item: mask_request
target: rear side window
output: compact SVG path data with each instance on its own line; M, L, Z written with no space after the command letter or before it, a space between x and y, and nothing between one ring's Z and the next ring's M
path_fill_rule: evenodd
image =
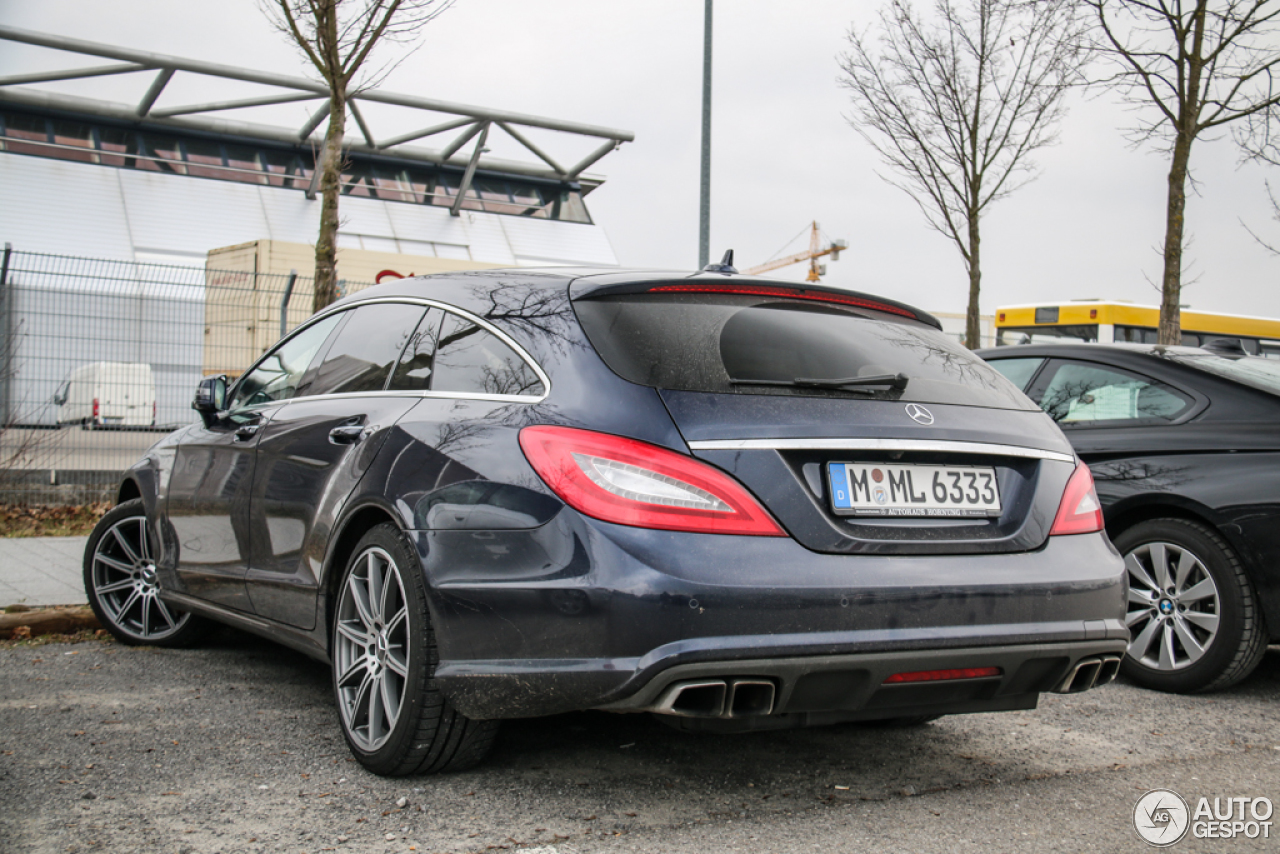
M298 393L313 395L382 391L391 370L424 314L424 306L404 303L374 303L352 309L348 320L337 334L310 382Z
M1096 422L1152 421L1171 421L1189 409L1194 401L1168 386L1126 371L1078 362L1063 362L1054 371L1041 396L1041 406L1055 421L1064 426L1084 425Z
M991 360L989 364L1021 389L1025 389L1045 359L1037 357L1030 357L1026 358L998 359Z
M497 336L466 318L446 311L434 350L431 378L431 391L471 394L520 395L542 395L545 389L542 382L526 361Z
M1031 409L1030 402L998 372L939 331L916 321L834 304L755 295L671 293L609 296L576 301L574 307L591 343L614 372L635 383L666 389L722 393L871 398L1016 409ZM825 380L891 376L904 373L908 379L905 389L864 385L861 391L843 391L791 385L796 379Z

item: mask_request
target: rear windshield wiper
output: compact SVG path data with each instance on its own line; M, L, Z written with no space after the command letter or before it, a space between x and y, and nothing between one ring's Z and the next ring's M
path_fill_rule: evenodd
M737 385L753 385L810 388L842 390L871 393L870 386L885 386L894 390L904 390L910 379L904 374L900 373L895 375L879 375L849 378L816 379L799 377L791 380L779 380L730 378L730 383Z

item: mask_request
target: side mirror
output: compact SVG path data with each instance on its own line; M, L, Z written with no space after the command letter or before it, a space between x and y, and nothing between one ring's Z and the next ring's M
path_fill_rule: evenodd
M198 385L192 406L200 415L206 426L211 426L217 414L225 409L227 389L227 379L225 375L204 378Z

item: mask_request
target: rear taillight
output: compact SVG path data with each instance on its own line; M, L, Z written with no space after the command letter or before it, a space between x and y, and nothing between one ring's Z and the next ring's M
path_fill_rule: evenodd
M1104 525L1102 510L1095 490L1093 478L1087 465L1079 461L1067 485L1056 517L1050 532L1050 536L1098 532L1102 530Z
M629 438L566 427L534 426L521 429L518 442L534 469L557 496L583 514L602 520L636 527L708 533L772 536L787 536L762 506L741 485L724 473L692 457Z

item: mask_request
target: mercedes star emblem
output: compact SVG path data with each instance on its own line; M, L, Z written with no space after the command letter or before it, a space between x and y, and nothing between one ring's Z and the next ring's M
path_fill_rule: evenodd
M909 417L921 424L927 426L934 424L934 417L928 409L916 403L911 403L906 406L906 411Z

